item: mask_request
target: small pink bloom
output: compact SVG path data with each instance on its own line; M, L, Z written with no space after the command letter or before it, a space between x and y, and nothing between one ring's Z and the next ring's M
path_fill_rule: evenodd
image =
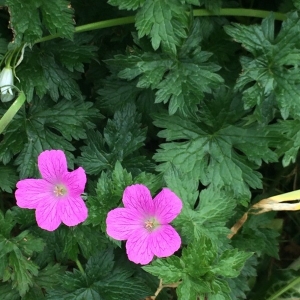
M107 234L117 240L127 240L126 247L128 258L135 263L148 264L153 258L155 254L158 257L166 257L171 255L180 248L181 242L181 238L173 227L167 223L175 219L182 209L182 202L169 188L163 188L161 192L152 200L150 192L148 188L141 184L136 184L127 187L123 194L123 198L124 208L117 208L109 212L106 219L107 229Z
M17 189L15 193L17 204L20 208L36 209L36 218L38 226L45 230L52 231L58 228L62 221L66 226L74 226L86 220L88 213L87 207L80 195L84 192L86 181L86 175L84 169L80 167L72 172L68 172L66 158L64 152L60 150L46 150L39 155L38 160L38 167L43 179L28 179L20 180L17 184Z

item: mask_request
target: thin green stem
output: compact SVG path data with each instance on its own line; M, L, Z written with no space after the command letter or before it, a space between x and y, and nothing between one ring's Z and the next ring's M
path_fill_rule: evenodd
M94 30L123 25L127 24L134 23L135 18L134 16L131 16L127 17L112 19L88 24L75 27L75 33L80 33L82 32ZM39 43L51 40L59 37L61 36L57 34L55 35L50 35L42 38L36 41L35 43Z
M276 299L281 295L287 291L295 286L295 285L300 284L300 277L297 277L297 278L293 280L287 285L278 291L276 292L268 298L266 299L269 300L274 300Z
M21 91L18 97L6 112L2 117L0 120L0 134L3 132L6 127L11 121L16 114L22 106L26 99L26 97L23 91Z
M78 268L83 275L85 275L85 272L79 260L78 261L78 257L75 261Z
M197 9L193 11L195 17L222 16L234 16L251 17L262 18L266 18L272 12L265 10L252 9L240 8L222 8L218 13L214 13L209 11L205 9ZM285 14L273 12L275 20L283 21L287 18Z
M198 9L193 11L193 16L239 16L252 17L263 18L267 17L270 13L270 11L257 10L251 9L243 9L239 8L235 9L229 8L225 8L216 13L203 9ZM122 25L134 23L135 16L131 16L127 17L119 18L97 22L75 27L75 33L77 33L105 28ZM50 35L39 39L34 43L39 43L51 40L61 36L57 34L55 35ZM286 18L285 14L274 12L274 19L284 21Z
M268 16L271 12L269 11L250 9L245 9L239 8L237 9L225 8L220 10L218 13L214 13L207 10L203 9L194 10L193 13L194 16L238 16L251 17L264 18ZM286 15L282 13L274 12L273 11L274 17L277 21L278 20L282 21L286 19Z

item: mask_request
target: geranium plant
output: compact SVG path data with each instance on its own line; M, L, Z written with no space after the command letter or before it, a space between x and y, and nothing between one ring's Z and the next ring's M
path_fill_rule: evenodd
M296 0L263 1L259 0L70 0L0 0L0 135L0 300L183 300L300 299L299 203L300 93L300 2Z

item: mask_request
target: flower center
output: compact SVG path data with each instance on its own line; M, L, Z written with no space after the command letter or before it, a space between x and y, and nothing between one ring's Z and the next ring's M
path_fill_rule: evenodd
M60 197L66 195L67 191L66 187L62 185L58 184L56 185L55 186L53 192L56 197Z
M156 229L156 228L160 226L159 222L154 218L149 218L145 220L144 225L145 229L149 230L147 231L152 231Z

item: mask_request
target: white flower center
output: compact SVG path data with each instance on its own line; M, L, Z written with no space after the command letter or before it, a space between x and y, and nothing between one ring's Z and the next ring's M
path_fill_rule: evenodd
M152 231L153 231L160 226L159 222L155 219L157 218L152 217L147 219L146 219L144 223L144 228L151 232Z
M66 195L67 191L66 187L64 185L58 184L56 185L55 186L53 192L56 197L61 197L65 195Z

